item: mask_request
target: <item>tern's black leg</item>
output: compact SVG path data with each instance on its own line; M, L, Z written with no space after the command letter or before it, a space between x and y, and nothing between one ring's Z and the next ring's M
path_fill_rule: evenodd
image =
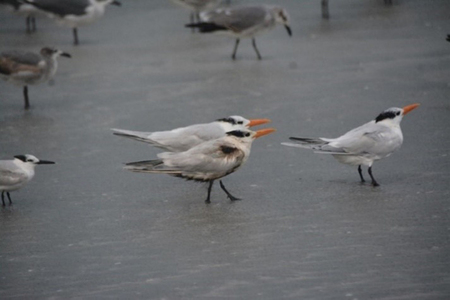
M262 58L257 48L255 38L252 38L252 44L259 60L263 59Z
M214 181L215 180L211 180L209 183L208 191L207 200L206 198L205 203L211 203L210 198L210 196L212 188Z
M358 166L358 170L361 180L361 182L364 183L365 181L363 176L362 173L361 165Z
M11 196L10 198L10 193L8 192L6 192L7 197L8 197L9 202L10 206L12 203Z
M36 18L33 16L31 16L32 27L32 31L35 32L36 30Z
M5 191L2 191L1 196L2 201L2 205L5 206L4 195Z
M322 18L325 19L329 19L329 15L328 0L323 0L321 1L322 13Z
M77 28L73 28L73 29L74 45L78 45L79 44L78 35Z
M234 49L232 55L232 59L235 60L236 58L236 54L237 50L240 40L241 39L237 38L236 41Z
M379 185L375 179L374 178L372 174L372 170L370 166L368 169L368 172L372 180L372 185L375 186L379 186Z
M25 109L29 109L30 105L29 103L28 92L28 87L26 86L24 86L23 91L25 104L24 107Z
M235 197L230 193L227 191L221 180L218 182L220 182L220 186L225 193L226 193L228 197L231 201L242 200L239 198Z

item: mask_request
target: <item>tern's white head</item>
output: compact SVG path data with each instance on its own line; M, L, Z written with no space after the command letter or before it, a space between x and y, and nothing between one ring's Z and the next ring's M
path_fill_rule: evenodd
M390 122L396 124L394 125L399 125L404 115L408 114L411 111L419 106L421 104L411 104L413 105L409 105L402 108L394 107L388 109L384 111L375 118L375 123L382 122Z
M264 124L271 122L271 120L267 119L253 119L249 120L241 116L228 116L230 117L223 118L216 120L216 121L220 122L227 132L237 128L239 129L240 127L247 128Z
M285 9L281 7L277 6L276 6L272 8L273 13L274 13L275 22L280 24L284 25L290 37L291 35L292 37L292 32L290 27L289 24L289 19L290 19L289 15Z
M29 166L33 166L33 167L39 164L55 164L55 162L50 161L40 160L36 157L34 155L28 154L24 154L26 155L18 155L14 156L15 160L20 163L22 163Z

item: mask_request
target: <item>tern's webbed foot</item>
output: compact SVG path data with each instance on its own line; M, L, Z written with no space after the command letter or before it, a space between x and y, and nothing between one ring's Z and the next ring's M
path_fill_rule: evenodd
M225 193L226 193L228 198L232 201L236 201L241 200L241 199L234 196L232 194L227 191L224 185L220 179L219 183L220 181L220 186Z
M372 185L375 187L379 186L379 185L373 176L372 172L372 168L370 166L368 169L368 172L372 180Z

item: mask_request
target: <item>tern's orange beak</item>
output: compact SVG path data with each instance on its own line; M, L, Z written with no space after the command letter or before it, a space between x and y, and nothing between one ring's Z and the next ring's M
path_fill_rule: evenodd
M403 107L403 115L405 115L419 106L421 104L415 103L417 104L413 104Z
M254 137L255 139L274 132L277 130L273 128L265 128L267 129L263 129L256 131L256 133Z
M249 125L248 123L248 127L251 127L260 125L268 123L272 122L271 121L270 119L251 119Z

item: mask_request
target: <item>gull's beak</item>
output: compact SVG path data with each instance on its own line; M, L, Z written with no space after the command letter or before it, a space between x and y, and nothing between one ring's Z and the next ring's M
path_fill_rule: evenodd
M38 160L40 161L36 164L54 164L56 163L52 161Z
M59 55L61 56L68 57L66 58L71 58L71 55L69 53L63 52Z
M292 32L291 28L287 25L284 25L287 31L289 36L292 36Z
M277 130L273 128L266 128L268 129L263 129L256 131L256 133L254 137L255 139L274 132Z
M251 119L249 125L248 123L248 127L251 127L260 125L268 123L272 122L271 121L270 119Z
M403 107L403 115L405 115L419 106L421 104L415 103L417 104L413 104Z
M121 6L121 2L115 0L111 2L112 5Z

